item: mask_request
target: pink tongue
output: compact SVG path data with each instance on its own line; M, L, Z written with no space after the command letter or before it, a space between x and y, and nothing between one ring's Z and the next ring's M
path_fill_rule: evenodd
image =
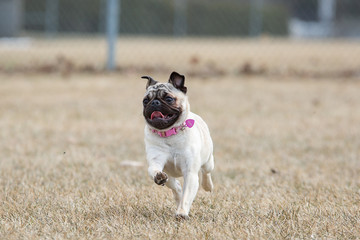
M164 118L164 116L161 112L157 111L154 111L151 115L151 120L155 118Z

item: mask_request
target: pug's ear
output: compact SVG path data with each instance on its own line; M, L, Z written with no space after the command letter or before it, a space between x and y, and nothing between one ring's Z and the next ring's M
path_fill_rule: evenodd
M184 86L185 80L185 79L184 75L180 75L180 74L176 72L172 72L169 78L169 83L171 83L175 88L181 90L185 95L187 91L187 87Z
M146 86L146 90L149 86L156 85L154 84L159 83L151 77L149 76L143 76L140 78L147 79L148 79L147 85Z

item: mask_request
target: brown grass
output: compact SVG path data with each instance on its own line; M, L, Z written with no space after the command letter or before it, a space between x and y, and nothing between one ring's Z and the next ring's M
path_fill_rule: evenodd
M122 37L118 39L117 50L117 64L119 71L136 74L140 71L163 73L174 70L175 66L179 72L186 72L192 76L210 77L216 75L238 75L238 73L263 74L279 76L287 75L313 77L327 77L336 78L340 76L351 77L360 77L360 71L360 44L356 41L342 39L330 40L301 40L262 38L254 39L232 38L207 39L201 38L183 38L178 39L166 38ZM49 72L60 71L66 75L70 71L92 72L104 69L106 58L106 42L103 38L91 36L87 38L78 37L50 39L32 38L25 47L17 47L13 45L0 44L0 71L8 71L13 72L37 70L43 72Z
M175 206L170 189L155 185L147 175L143 138L143 121L141 111L141 99L144 93L145 82L139 79L143 72L133 74L105 74L93 76L85 74L74 74L65 79L57 74L39 75L1 74L0 101L0 239L131 239L356 239L360 239L360 82L322 79L279 79L268 77L225 76L221 78L200 79L195 77L186 79L192 110L202 116L209 125L215 145L215 158L216 166L213 176L215 191L210 194L200 190L193 205L189 221L177 221L174 217ZM143 166L135 167L127 166L126 161L140 162ZM152 77L166 81L167 75L159 74Z

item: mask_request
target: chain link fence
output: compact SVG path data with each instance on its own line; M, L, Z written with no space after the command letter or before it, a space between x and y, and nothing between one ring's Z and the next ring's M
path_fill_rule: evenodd
M75 71L97 72L104 71L109 54L113 53L115 70L125 72L165 72L174 69L196 75L207 76L233 74L290 74L298 76L360 77L360 2L356 0L227 0L118 0L116 26L118 37L114 49L109 50L106 35L109 24L109 0L0 0L0 71L6 72L31 71L54 72L59 71L65 74Z

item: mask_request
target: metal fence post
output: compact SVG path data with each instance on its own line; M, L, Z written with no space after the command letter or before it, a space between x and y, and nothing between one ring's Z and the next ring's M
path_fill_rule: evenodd
M263 0L252 0L250 3L250 16L249 25L250 23L249 30L249 35L254 37L260 35L262 31L262 27L263 23L262 24L263 18Z
M107 61L106 66L107 70L114 70L115 68L116 46L118 31L119 8L120 3L119 5L120 0L107 0L106 13L106 21L107 43L108 48L107 55Z
M187 0L175 0L174 5L174 20L173 31L175 36L185 36L187 32Z
M45 30L47 34L47 35L51 36L58 32L58 23L59 5L59 1L57 0L48 0L46 1L45 20Z

